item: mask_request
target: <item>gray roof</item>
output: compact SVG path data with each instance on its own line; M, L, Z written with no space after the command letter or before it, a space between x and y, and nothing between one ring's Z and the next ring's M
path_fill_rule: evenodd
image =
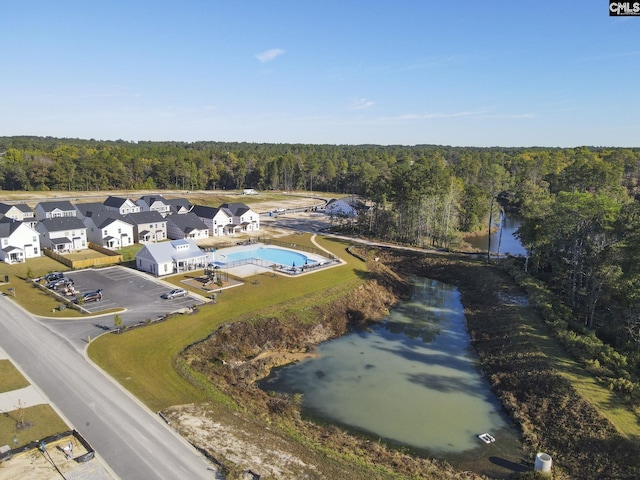
M143 195L145 196L141 196L139 200L143 200L146 204L150 206L154 204L153 203L157 202L161 202L164 204L168 204L167 200L163 197L160 195Z
M103 205L112 207L119 208L125 203L126 203L128 199L127 198L112 196L108 196L106 200L103 203Z
M181 208L188 210L192 209L192 204L185 198L176 198L172 199L168 199L164 201L170 205L173 209L177 210Z
M20 203L18 204L12 204L0 203L0 213L6 214L11 208L16 208L24 213L33 213L33 211L28 205Z
M220 206L221 210L222 209L228 210L232 216L240 216L251 209L245 204L240 202L233 202L231 203L225 203Z
M159 264L174 261L185 260L191 258L199 258L206 257L206 253L192 240L188 239L182 239L145 245L136 256L154 261Z
M191 212L195 214L201 218L207 218L212 219L220 210L220 208L198 205L194 205Z
M120 215L112 211L104 209L103 210L94 212L89 212L87 217L91 218L94 224L99 228L103 228L118 220L125 222Z
M61 201L51 201L39 202L38 205L42 207L45 212L50 212L57 209L64 211L75 211L75 207L68 201L59 200Z
M125 215L122 217L125 222L135 225L151 223L166 222L166 219L159 212L155 211L146 211L144 212L130 213Z
M5 217L0 220L0 238L8 238L19 226L23 224L22 222L13 220Z
M43 220L39 223L49 232L60 231L64 230L87 229L83 223L79 218L75 217L60 217L56 218L52 218Z
M104 204L99 202L91 202L87 203L82 203L76 204L76 209L84 216L88 216L95 212L108 211Z
M185 214L179 215L171 215L166 218L167 222L171 222L177 226L181 231L185 232L189 232L195 230L208 230L208 228L204 222L195 213L190 212Z

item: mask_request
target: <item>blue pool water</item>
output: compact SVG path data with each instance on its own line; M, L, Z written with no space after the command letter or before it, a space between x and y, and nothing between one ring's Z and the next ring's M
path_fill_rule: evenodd
M249 250L245 250L227 254L223 258L221 254L216 259L224 263L230 263L238 260L253 259L260 259L272 263L287 266L295 266L300 267L306 264L309 265L316 263L316 260L311 259L300 253L288 250L270 247L260 247Z

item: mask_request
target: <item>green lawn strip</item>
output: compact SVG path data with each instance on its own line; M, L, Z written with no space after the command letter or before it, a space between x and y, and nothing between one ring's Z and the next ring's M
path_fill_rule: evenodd
M21 446L57 433L68 431L69 427L65 423L49 405L43 404L12 411L0 413L0 445L8 445L13 448ZM30 425L18 430L17 426L21 422ZM15 437L18 441L17 446L14 442Z
M30 385L28 381L23 376L15 367L9 359L0 359L0 393L1 393L24 388Z
M640 439L640 419L630 407L604 386L589 372L574 360L569 358L560 345L552 345L550 341L539 347L545 351L552 365L562 374L569 379L578 393L588 401L610 421L621 434L628 438L635 438Z
M353 285L355 281L363 281L359 272L365 264L345 253L347 244L328 239L321 239L323 246L346 260L346 265L292 278L267 273L246 279L242 286L232 288L219 295L217 304L203 305L196 314L188 315L177 315L163 322L121 334L104 335L90 343L88 350L89 356L102 368L127 388L152 410L156 411L171 406L205 399L205 393L192 385L176 372L174 364L180 352L187 346L207 336L222 325L252 313L258 314L275 305L290 306L293 301L329 289L334 288L342 284Z

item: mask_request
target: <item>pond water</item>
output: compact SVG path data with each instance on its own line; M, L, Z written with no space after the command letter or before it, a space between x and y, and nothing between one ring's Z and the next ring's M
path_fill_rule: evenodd
M500 406L478 369L477 359L471 348L459 292L452 286L429 279L416 279L413 297L393 310L385 322L367 331L352 333L317 347L317 357L278 369L259 385L266 390L303 393L303 412L310 416L349 427L393 443L440 454L457 453L476 448L481 444L478 435L488 431L497 437L496 432L508 428Z
M491 252L495 254L527 255L527 251L515 234L522 222L521 218L516 215L509 214L505 215L501 215L500 220L495 226L495 230L491 235ZM486 252L488 247L488 234L483 234L467 238L465 241L475 248ZM500 221L502 224L502 231L500 231Z

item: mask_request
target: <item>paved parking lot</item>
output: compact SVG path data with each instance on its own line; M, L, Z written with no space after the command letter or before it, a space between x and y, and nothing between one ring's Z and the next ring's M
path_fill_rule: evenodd
M81 293L102 289L103 300L95 302L87 302L82 306L91 313L118 308L123 308L127 309L121 316L126 325L149 319L154 320L161 316L176 310L202 304L202 301L192 296L188 296L169 300L161 299L162 294L174 287L165 284L149 276L139 274L127 268L117 266L100 269L89 269L70 272L69 276L75 281L74 287Z

